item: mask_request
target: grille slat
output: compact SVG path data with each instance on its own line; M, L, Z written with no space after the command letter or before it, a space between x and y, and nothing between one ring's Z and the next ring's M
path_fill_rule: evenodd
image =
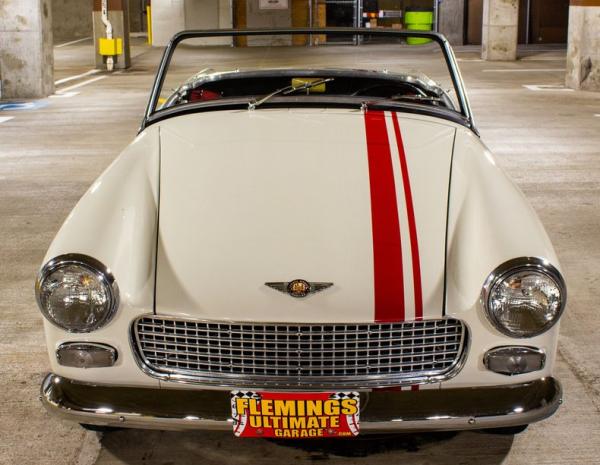
M370 344L391 344L398 343L406 345L410 345L415 341L427 340L438 341L442 336L455 337L462 334L458 331L454 333L441 334L434 337L430 336L424 336L400 338L371 338L367 339L343 340L337 339L307 340L299 339L283 341L271 341L260 339L249 340L256 344L264 344L279 345L287 347L290 343L300 344L307 342L313 344L336 344L344 346L356 345L366 342ZM138 334L150 341L154 340L163 341L173 344L183 344L212 347L218 347L224 343L233 347L242 342L246 342L246 340L228 339L198 339L192 336L181 336L158 333L139 332ZM201 343L189 342L189 339L204 341Z
M461 321L454 319L445 319L392 323L344 324L263 324L193 321L152 315L139 318L133 325L138 354L153 373L179 376L189 381L216 383L223 385L298 387L353 386L367 387L438 380L450 375L458 363L464 350L466 329Z
M165 347L173 347L177 349L176 352L181 352L180 348L191 353L214 353L211 351L229 351L240 356L244 351L251 350L258 352L264 352L275 353L279 357L286 357L289 352L286 347L280 346L273 348L261 348L255 347L248 349L233 346L193 344L188 344L177 342L171 342L165 343L152 340L143 342L143 349L148 350L157 349L163 351L170 350ZM364 347L347 344L341 347L333 348L318 348L302 349L302 353L318 356L325 358L337 356L337 352L342 351L369 352L364 356L367 357L383 352L385 356L390 350L394 354L400 354L409 344L405 344L398 345L386 345L382 347ZM430 344L410 344L412 350L421 349L427 349L439 347L441 343L432 343ZM446 342L445 346L458 344L453 342ZM346 360L352 360L352 357L347 357Z
M148 355L148 359L165 360L170 359L169 355L172 355L179 360L188 360L192 362L197 362L201 360L208 360L215 357L223 359L236 359L239 357L225 355L217 356L190 354L183 354L180 352L164 350L160 350L160 353L166 356L160 358L156 356ZM381 368L391 367L408 366L418 362L413 361L401 363L380 363L380 359L387 360L385 359L416 358L409 356L384 356L379 359L367 358L345 358L343 361L346 366L348 362L359 363L363 362L369 365L376 365ZM285 367L294 368L298 366L297 364L284 364L281 362L297 362L301 361L309 366L322 366L327 359L307 360L300 357L293 357L279 358L275 360L279 367ZM440 363L441 359L439 359L439 355L449 355L450 357L446 361L453 361L456 351L441 351L435 353L435 363ZM261 357L253 356L253 364L264 361L273 361L273 358ZM232 363L229 365L243 367L249 364L242 362L241 364ZM424 363L429 363L426 358L427 354L418 356L419 359L424 359ZM335 358L330 358L329 361L335 361ZM429 357L433 357L432 353Z

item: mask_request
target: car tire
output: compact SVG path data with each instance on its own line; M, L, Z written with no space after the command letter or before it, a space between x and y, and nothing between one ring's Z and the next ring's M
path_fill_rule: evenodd
M118 431L122 429L122 428L108 426L96 425L80 423L80 426L89 431L107 433L105 432L109 432Z
M522 425L511 427L491 428L482 430L483 432L488 434L505 435L515 435L523 432L527 429L529 425L528 424Z

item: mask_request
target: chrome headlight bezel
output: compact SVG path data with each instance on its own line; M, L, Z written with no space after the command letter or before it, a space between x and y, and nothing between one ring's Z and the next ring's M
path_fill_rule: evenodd
M495 328L503 334L512 338L522 339L535 337L548 331L559 321L565 309L567 298L567 291L565 282L561 274L556 267L555 267L545 259L537 257L521 257L507 261L496 268L488 277L483 286L481 294L481 303L484 309L486 316ZM524 271L533 271L544 275L553 280L560 291L560 307L552 321L542 327L537 331L533 331L526 333L515 333L504 326L498 319L490 308L490 300L492 291L498 282L502 281L515 274Z
M110 270L105 265L95 258L81 254L65 254L56 257L47 262L41 269L37 277L35 285L35 293L38 306L45 319L55 326L70 333L88 333L99 329L107 325L112 319L118 310L120 299L119 289L114 276ZM69 265L77 265L89 271L104 287L107 290L108 298L107 310L102 317L92 326L82 329L69 327L61 323L49 315L41 300L41 296L42 286L45 280L53 273Z

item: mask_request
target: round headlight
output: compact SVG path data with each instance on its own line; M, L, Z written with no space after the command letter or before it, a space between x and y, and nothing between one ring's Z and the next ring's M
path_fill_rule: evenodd
M543 259L525 257L506 262L495 270L487 279L482 292L482 302L490 320L499 331L508 336L519 338L532 337L540 334L551 328L559 319L564 309L566 301L566 287L563 279L557 269Z
M48 262L40 271L36 284L36 298L41 311L48 320L57 326L70 332L89 332L100 328L108 323L116 311L119 303L119 294L117 285L110 271L98 261L88 256L76 254L70 254L57 257Z

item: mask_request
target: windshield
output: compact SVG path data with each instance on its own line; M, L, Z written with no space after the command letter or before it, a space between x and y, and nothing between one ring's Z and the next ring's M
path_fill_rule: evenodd
M460 76L455 66L452 53L442 36L433 33L355 29L322 29L318 30L244 31L191 31L178 34L165 52L147 113L147 119L162 112L193 107L227 108L242 107L254 110L274 105L294 106L313 105L326 107L333 105L359 106L414 106L454 113L468 120L470 115Z

